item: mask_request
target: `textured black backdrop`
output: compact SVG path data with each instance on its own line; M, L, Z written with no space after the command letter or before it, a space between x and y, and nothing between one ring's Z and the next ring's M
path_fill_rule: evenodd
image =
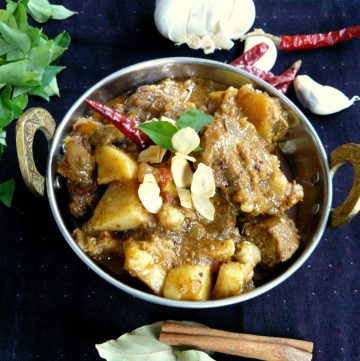
M139 326L167 318L192 320L223 329L269 335L309 339L315 341L314 360L360 360L360 349L358 337L360 333L360 272L359 217L341 229L326 231L317 249L301 269L287 281L270 292L246 303L210 310L190 310L169 308L150 304L132 297L109 285L86 267L69 248L55 225L46 199L38 199L30 194L21 179L16 158L14 132L14 126L10 126L8 137L10 145L0 165L0 182L12 176L18 183L11 210L0 207L0 360L69 360L99 360L94 344L116 337ZM59 81L62 97L49 102L35 101L31 104L46 107L59 122L74 100L94 83L112 72L130 64L159 57L172 56L204 57L202 52L189 49L185 46L177 47L159 35L153 23L154 1L126 0L111 1L67 0L64 4L78 11L78 15L62 22L51 21L43 27L52 36L65 29L72 35L73 43L61 62L68 67L61 75ZM326 31L360 23L360 0L321 0L317 1L269 0L256 0L257 15L255 26L276 34ZM338 87L349 95L360 94L359 72L360 64L360 39L333 47L306 52L280 53L275 71L280 71L300 57L303 61L302 73L307 73L319 81ZM338 145L349 142L360 143L360 102L351 108L335 115L323 117L308 114L329 153ZM344 167L335 178L335 204L339 204L350 187L352 172L350 167ZM242 53L242 45L238 43L230 52L219 51L207 58L228 62ZM44 170L47 150L43 136L37 136L35 145L39 168ZM236 359L217 354L218 361Z

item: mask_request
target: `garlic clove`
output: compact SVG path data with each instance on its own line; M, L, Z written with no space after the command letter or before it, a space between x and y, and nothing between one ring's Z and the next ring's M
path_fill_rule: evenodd
M196 160L196 158L191 156L187 155L177 152L175 154L191 162L195 162Z
M139 163L161 163L166 153L166 149L159 147L161 146L155 145L151 145L146 149L140 152L137 159Z
M191 194L192 202L197 212L205 218L211 221L215 220L214 219L215 213L215 209L212 203L209 198L201 197L198 196L192 193Z
M275 63L277 58L277 49L274 43L270 38L264 36L258 35L260 36L252 36L245 38L244 51L245 52L249 50L258 44L262 43L266 43L269 47L266 53L257 61L253 65L258 68L267 71L271 70Z
M160 195L160 189L158 185L151 182L143 182L145 183L141 183L138 189L138 195L140 199L141 202L145 208L147 210L151 213L155 214L159 212L161 208L163 203L162 199Z
M215 193L215 188L216 190L213 172L211 168L200 162L193 176L191 187L191 192L197 196L202 197L213 197Z
M188 154L200 145L200 139L198 135L194 129L189 127L185 127L176 132L173 136L171 141L174 148L177 152L187 155Z
M294 82L294 87L296 95L299 101L303 106L314 114L323 115L333 114L351 106L356 101L360 100L360 99L357 95L350 99L342 92L334 87L322 85L316 82L310 77L306 75L298 75Z
M192 181L193 173L191 168L190 165L187 160L180 156L176 155L172 158L171 163L171 171L173 179L177 188L185 188L190 187Z
M192 203L190 190L182 188L177 188L177 192L179 197L180 203L182 207L191 209L193 208Z
M145 174L143 180L142 184L143 183L150 183L157 184L156 180L153 174Z

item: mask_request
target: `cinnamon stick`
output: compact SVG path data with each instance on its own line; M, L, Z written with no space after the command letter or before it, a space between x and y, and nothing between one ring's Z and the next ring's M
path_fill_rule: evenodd
M249 334L237 333L204 327L194 326L187 325L169 321L165 321L162 327L162 332L173 333L179 333L193 335L213 336L217 337L232 338L247 341L261 342L268 343L273 343L285 345L297 348L304 351L311 353L313 350L313 343L308 341L294 339L275 337L262 336Z
M184 345L204 349L245 357L253 358L266 361L308 361L312 360L312 353L313 345L311 342L281 338L241 334L218 330L209 328L185 325L166 321L163 325L160 335L160 341L172 345Z

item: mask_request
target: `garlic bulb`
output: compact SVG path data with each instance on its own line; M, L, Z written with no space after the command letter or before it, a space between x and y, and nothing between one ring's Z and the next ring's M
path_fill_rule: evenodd
M258 44L262 43L266 43L269 47L265 54L257 61L253 65L258 68L267 71L271 70L275 63L277 58L277 49L273 40L268 37L259 35L257 36L250 36L245 38L244 51L245 52L249 50Z
M359 96L355 96L350 99L343 93L334 87L321 85L308 76L306 75L301 75L295 78L294 85L296 95L300 103L308 110L315 114L322 115L333 114L351 106L356 101L360 100Z
M255 8L253 0L157 0L154 17L156 26L159 32L165 37L170 39L178 45L185 43L190 47L194 49L203 49L206 54L214 52L215 49L230 49L234 44L232 39L238 39L242 36L250 29L254 22L255 18Z

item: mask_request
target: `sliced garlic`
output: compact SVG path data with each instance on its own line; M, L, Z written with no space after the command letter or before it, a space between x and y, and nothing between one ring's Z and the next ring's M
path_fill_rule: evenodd
M177 129L178 125L177 127L177 123L174 119L163 116L161 116L160 119L162 121L166 121L170 123L176 127Z
M166 153L166 149L159 147L161 146L155 145L150 145L148 148L140 152L138 156L138 162L141 163L161 163Z
M153 174L145 174L143 179L143 183L150 183L157 184L156 180Z
M213 222L215 213L215 209L212 203L209 198L201 197L198 196L192 193L191 194L192 202L197 212L205 218Z
M138 195L140 199L141 202L145 208L147 210L151 213L155 214L159 212L161 208L163 203L162 199L160 195L160 190L159 186L155 183L151 182L143 182L145 183L141 183L138 189Z
M180 156L176 155L172 158L171 165L171 170L173 179L177 188L185 188L190 187L192 181L193 173L191 168L190 165L187 160Z
M343 93L334 87L321 85L308 76L306 75L298 75L294 82L295 93L299 101L303 106L314 114L323 115L333 114L351 106L356 101L360 100L359 96L355 96L350 99Z
M191 192L197 196L202 197L206 197L208 198L214 196L216 187L215 188L215 184L213 172L211 167L207 166L203 163L199 163L198 167L193 175L191 186Z
M198 135L194 129L189 127L185 127L176 132L173 136L171 141L174 148L177 152L187 155L188 154L200 145L200 139Z
M269 37L258 35L260 36L250 36L245 39L244 52L249 50L258 44L262 43L266 43L269 47L265 54L257 61L253 65L258 68L264 70L269 71L274 65L276 61L277 57L277 49L273 41Z
M191 156L187 155L177 152L175 154L191 162L195 162L196 160L196 158Z
M177 188L177 191L179 198L181 206L187 208L191 209L193 208L192 205L191 194L189 190L187 189L181 188Z

